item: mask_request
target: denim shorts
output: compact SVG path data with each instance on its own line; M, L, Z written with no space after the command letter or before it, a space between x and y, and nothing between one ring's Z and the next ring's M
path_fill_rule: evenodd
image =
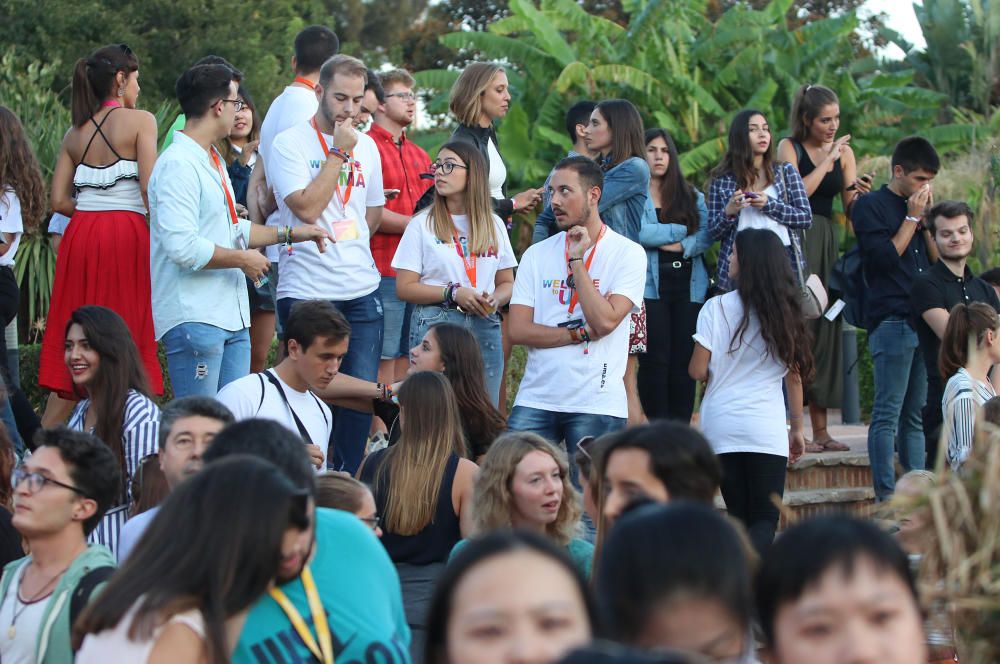
M384 322L384 333L381 354L381 360L389 360L408 356L409 350L409 328L413 305L399 299L396 292L396 277L382 277L379 288L379 293L383 304Z

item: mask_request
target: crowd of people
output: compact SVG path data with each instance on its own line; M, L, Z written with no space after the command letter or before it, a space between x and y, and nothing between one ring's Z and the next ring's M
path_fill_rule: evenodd
M911 562L902 546L873 523L842 516L811 519L776 536L787 467L806 454L849 449L828 432L828 410L840 408L843 389L841 316L825 297L839 252L834 208L837 198L859 241L862 288L841 296L862 299L876 388L868 446L877 501L894 495L896 449L905 471L959 471L972 454L979 414L1000 411L989 371L1000 359L1000 289L970 272L973 210L963 201L935 201L932 182L941 164L929 141L911 136L895 146L889 183L873 191L874 173L860 173L832 89L807 83L796 93L789 136L775 145L765 112L747 108L733 115L725 153L702 192L685 178L671 133L644 126L640 109L624 98L576 102L565 113L570 150L540 187L508 195L508 170L494 125L510 110L511 90L502 64L470 62L454 82L448 105L458 127L433 158L406 135L418 109L414 78L402 69L375 71L340 50L334 31L310 25L294 38L291 82L261 116L240 70L219 56L208 55L180 74L174 90L182 113L158 149L156 119L138 108L140 57L125 44L105 45L77 62L72 78L72 118L47 189L19 118L0 107L0 312L6 325L17 315L19 291L12 267L19 240L51 211L57 269L40 358L39 385L51 392L40 419L17 387L1 341L0 468L12 481L0 494L0 662L429 662L900 662L955 661L948 623L925 629ZM531 246L518 256L509 236L514 216L537 211ZM528 349L523 377L507 414L508 364L515 344ZM720 242L714 275L707 256Z

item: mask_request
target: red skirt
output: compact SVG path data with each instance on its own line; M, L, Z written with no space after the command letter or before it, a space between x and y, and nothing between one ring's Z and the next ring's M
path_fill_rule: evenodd
M76 211L59 246L53 291L40 356L39 386L67 399L79 399L64 360L64 342L67 323L73 311L83 305L100 305L113 310L123 318L137 347L153 392L159 396L163 391L163 379L158 358L152 314L150 275L150 241L149 230L144 216L131 211Z

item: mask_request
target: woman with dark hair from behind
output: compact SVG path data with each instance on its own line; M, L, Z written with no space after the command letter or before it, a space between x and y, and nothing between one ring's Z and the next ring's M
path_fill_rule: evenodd
M839 100L834 90L821 85L802 85L796 93L790 117L791 136L778 143L778 157L794 166L801 175L812 213L812 226L803 233L803 251L808 273L817 274L825 287L829 288L830 278L839 250L833 211L834 198L840 196L845 214L849 216L855 198L871 190L871 175L858 178L855 156L849 144L851 134L836 137L841 122ZM831 437L827 429L827 409L838 409L841 404L843 387L841 322L838 318L831 321L822 317L809 323L815 341L816 378L805 390L808 399L813 438L806 446L806 452L847 451L849 447Z
M228 662L250 607L274 582L287 541L309 527L308 492L295 487L275 466L253 457L237 456L212 463L173 491L126 563L77 620L74 632L74 645L82 645L75 661L81 664L102 664L108 661L145 662L149 661Z
M77 397L62 359L63 333L72 312L84 304L110 307L124 319L144 365L153 393L162 394L163 386L152 317L146 187L156 159L157 126L153 114L137 109L139 64L136 55L125 43L102 47L76 63L72 87L72 127L63 139L53 176L51 200L53 211L72 217L58 252L51 304L40 356L39 386L52 392L43 416L44 427L63 423Z
M119 502L108 510L101 522L90 536L91 542L103 544L116 554L120 529L129 516L129 489L143 459L158 452L159 407L152 401L144 368L127 326L120 316L108 308L96 306L84 306L73 312L65 328L64 362L71 376L76 395L82 399L73 411L67 426L71 429L92 433L106 443L115 453L123 479L122 494Z
M708 205L709 212L708 229L713 239L721 241L718 259L717 287L722 293L734 288L729 270L729 259L737 232L751 227L771 230L780 238L791 265L794 253L792 246L798 229L808 229L812 222L812 213L800 174L790 163L775 161L770 129L764 114L757 110L749 109L738 112L730 124L727 150L722 160L710 174Z
M946 440L946 461L954 471L959 469L972 453L974 430L979 409L998 394L988 375L993 365L1000 362L1000 317L991 305L975 302L970 304L958 304L951 310L942 340L939 356L939 369L942 379L947 381L941 406Z
M754 661L754 641L751 630L753 608L750 575L744 548L734 526L711 505L681 501L664 506L652 505L639 508L622 517L606 541L598 564L597 599L603 621L611 639L645 650L675 649L704 656L714 661L741 663Z
M546 537L530 532L500 531L471 542L458 553L439 579L427 619L426 664L500 664L529 661L535 664L551 664L573 649L586 645L597 627L596 613L586 584L564 551Z
M828 516L809 519L786 530L765 555L756 578L755 589L757 617L764 636L766 660L773 664L841 664L847 662L869 662L881 664L924 664L928 659L917 592L907 556L895 541L872 523L846 516Z
M22 546L22 537L12 524L13 498L13 489L10 482L5 478L10 478L16 464L16 459L12 442L5 426L0 423L0 568L4 567L7 563L25 556Z
M416 658L423 650L425 616L431 588L443 568L454 545L472 531L472 502L476 465L467 459L455 398L448 380L440 373L425 371L409 376L399 390L401 438L396 445L369 454L358 470L357 478L372 487L384 531L382 542L399 572L407 618L412 633L411 652Z
M780 237L769 229L747 229L736 234L729 270L737 289L708 300L698 318L695 346L689 368L692 379L709 381L700 406L701 429L719 458L723 473L721 491L729 513L744 522L756 550L763 553L773 540L780 514L771 497L783 495L787 465L796 461L805 452L802 413L802 383L810 379L814 370L809 336L801 309L801 296ZM789 429L787 428L782 387L783 380L787 391Z
M644 299L649 337L647 351L638 367L638 384L643 410L651 419L670 418L690 423L694 406L695 382L688 376L687 367L693 348L692 338L698 313L707 294L709 279L703 256L712 243L707 230L708 214L704 196L685 180L673 138L664 129L655 128L645 131L646 159L650 169L649 195L656 212L656 219L643 218L639 239L647 254L647 275Z

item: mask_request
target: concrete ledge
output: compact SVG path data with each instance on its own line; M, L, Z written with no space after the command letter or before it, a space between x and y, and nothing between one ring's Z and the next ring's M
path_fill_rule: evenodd
M851 487L847 488L840 488L790 491L784 494L783 504L792 507L804 505L874 501L875 497L874 489L870 487Z
M799 471L818 466L835 466L839 465L860 466L870 466L870 461L867 452L846 451L844 452L826 452L814 454L806 454L794 464L789 467L789 471Z

